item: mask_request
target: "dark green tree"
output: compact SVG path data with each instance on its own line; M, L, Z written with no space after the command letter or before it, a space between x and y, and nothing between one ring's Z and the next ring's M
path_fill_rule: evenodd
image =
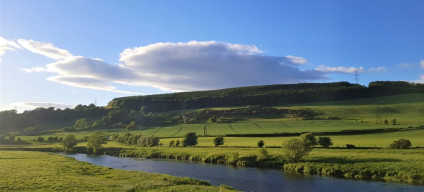
M324 148L328 148L329 146L333 145L333 142L332 142L330 137L319 137L318 142L318 144L324 147Z
M305 133L300 135L300 139L306 143L304 144L310 145L308 146L313 146L317 144L317 141L315 137L312 133Z
M262 148L264 145L265 144L263 140L259 140L257 143L257 146L260 148Z
M195 132L189 132L191 133L187 133L184 137L182 143L184 147L189 146L194 146L198 144L198 139Z
M62 144L66 151L67 152L69 152L71 150L77 145L78 141L75 137L74 135L68 135L64 138L66 139L63 139Z
M223 145L224 143L224 137L222 136L216 136L213 141L214 142L214 146L217 147L220 145Z
M175 145L177 148L180 144L180 140L176 140Z
M94 133L88 138L87 148L93 152L94 154L98 154L102 148L104 146L102 145L106 143L106 136L101 132L98 131Z
M410 140L406 139L400 139L395 141L389 145L389 148L394 149L408 149L410 148L412 144Z
M125 127L127 131L131 131L136 129L137 127L136 123L134 121L130 121L132 122Z
M397 124L397 120L396 119L392 119L391 123L392 125L396 125Z
M175 141L173 140L172 140L169 142L169 146L172 147L175 145Z

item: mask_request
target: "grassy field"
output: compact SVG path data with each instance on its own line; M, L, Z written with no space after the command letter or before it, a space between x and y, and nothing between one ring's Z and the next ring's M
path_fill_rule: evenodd
M154 174L135 171L130 171L113 169L92 165L88 163L76 161L72 158L66 157L56 154L37 152L9 151L0 151L0 191L127 191L131 190L136 191L230 191L222 187L211 186L206 182L188 178L184 178L169 176L161 174Z

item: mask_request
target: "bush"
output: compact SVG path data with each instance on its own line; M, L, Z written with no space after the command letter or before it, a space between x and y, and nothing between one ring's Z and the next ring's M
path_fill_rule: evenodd
M257 146L260 148L262 148L264 145L264 141L262 140L260 140L257 142Z
M389 148L394 149L409 149L411 145L412 145L410 140L406 139L400 139L396 141L395 141L389 145Z
M176 140L175 145L177 148L180 144L180 140Z
M397 120L396 119L392 119L391 123L392 125L396 125L397 124Z
M288 162L298 162L312 150L312 149L309 144L304 141L297 139L290 139L292 140L287 140L283 145L283 150L285 155Z
M315 136L312 135L312 133L304 133L306 134L301 134L300 137L301 140L303 141L307 144L311 146L313 146L317 144L317 140L316 140Z
M37 141L40 142L44 142L44 137L41 137L41 136L37 138Z
M172 139L169 143L169 147L173 147L175 145L175 141L173 140Z
M145 147L151 147L158 146L160 141L159 137L153 136L149 136L151 137L140 137L137 141L137 145Z
M330 137L319 137L318 142L318 144L324 147L324 148L328 148L329 146L333 145L333 142L332 142Z
M224 144L224 137L222 136L218 136L214 138L214 143L215 147L219 147L217 146L222 145Z
M258 153L256 159L257 162L263 162L268 159L269 159L269 154L267 150L262 148L260 149L258 149Z
M194 146L198 144L197 138L198 139L195 132L189 132L191 133L187 133L184 137L182 143L184 147L187 146Z
M78 141L75 137L74 135L67 135L63 141L62 144L63 146L66 150L66 152L70 152L68 151L72 149L77 145Z
M352 144L346 144L346 148L348 149L352 149L357 147L356 146Z

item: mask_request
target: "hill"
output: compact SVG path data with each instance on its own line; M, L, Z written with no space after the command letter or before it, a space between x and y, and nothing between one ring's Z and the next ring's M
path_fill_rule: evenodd
M320 102L349 100L361 98L368 98L380 96L386 96L409 93L424 93L424 85L405 82L403 81L377 81L370 83L368 87L356 84L352 84L347 82L321 83L280 84L276 85L271 85L244 87L205 91L200 91L153 95L124 97L114 99L108 103L108 107L129 110L139 110L144 106L148 111L153 112L194 109L214 107L227 107L252 105L271 106L289 105Z

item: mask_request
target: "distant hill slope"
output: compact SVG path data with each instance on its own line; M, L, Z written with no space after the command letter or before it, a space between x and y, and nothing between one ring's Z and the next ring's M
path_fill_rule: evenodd
M126 97L116 98L109 102L108 107L130 110L138 110L142 107L146 107L148 111L156 112L214 107L227 107L236 106L259 105L268 106L287 105L307 103L335 101L349 100L363 98L367 98L379 96L387 96L399 94L416 93L424 93L424 84L418 84L401 81L377 81L369 83L368 87L356 84L352 84L347 82L321 83L282 84L258 86L244 87L205 91L184 92L178 93Z

